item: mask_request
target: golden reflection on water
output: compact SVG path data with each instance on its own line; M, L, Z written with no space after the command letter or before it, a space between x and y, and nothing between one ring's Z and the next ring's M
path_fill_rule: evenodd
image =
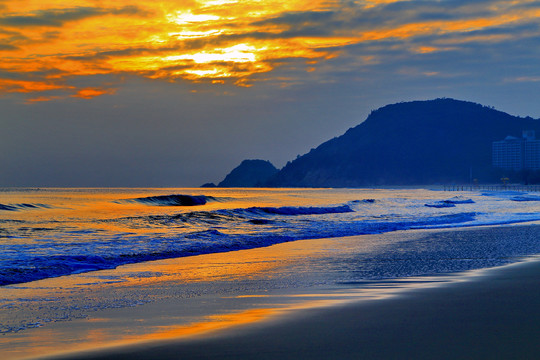
M338 258L358 250L364 243L382 241L379 235L346 238L300 241L263 248L122 266L115 270L109 270L38 281L14 288L6 287L2 289L2 298L7 301L21 301L25 299L52 299L54 306L61 306L72 301L82 306L97 297L129 297L135 291L139 298L158 296L154 301L134 307L104 309L88 313L86 318L47 324L42 328L30 329L0 337L0 352L6 360L69 351L91 350L106 346L116 346L147 341L161 341L196 336L273 319L288 318L299 310L333 306L361 300L377 300L389 298L402 294L404 290L434 287L458 281L465 281L463 277L453 275L407 279L321 288L296 289L289 291L242 290L213 297L200 296L190 299L161 296L166 293L194 284L216 283L254 279L258 284L263 280L284 277L291 271L298 275L323 259L330 251ZM398 238L406 235L395 233L384 236ZM477 271L475 276L483 276L483 272ZM12 310L10 316L18 316Z
M0 211L0 219L10 220L2 225L8 232L13 228L15 235L21 226L17 221L25 221L34 226L27 226L28 237L14 237L9 241L32 242L35 237L31 231L36 229L40 231L60 228L66 231L89 230L101 232L101 236L121 234L123 238L162 232L168 234L185 229L187 225L181 221L173 222L151 220L151 216L162 217L191 212L213 211L219 209L233 209L260 206L324 206L344 202L350 200L350 194L340 192L324 194L322 190L315 203L309 195L314 190L294 190L286 189L267 191L260 189L245 190L237 189L172 189L79 189L75 190L65 189L46 189L34 191L12 191L2 192L1 204L46 204L47 208L26 209L22 211ZM217 198L201 206L151 206L133 200L158 195L171 195L173 194L196 195L206 195ZM253 226L238 224L234 229L220 229L226 233L233 230L236 235L252 230ZM200 230L206 230L209 224L203 224ZM62 237L56 236L54 241L64 241ZM297 196L306 192L307 197ZM82 238L85 234L78 234Z
M77 320L70 324L65 323L52 329L32 330L17 340L10 340L11 347L4 353L4 360L16 359L73 352L90 351L106 347L116 347L147 342L175 340L199 336L210 333L256 323L277 316L282 316L291 311L333 305L338 302L334 301L317 300L294 305L251 309L239 312L206 316L198 321L186 325L160 326L153 326L144 322L138 326L131 325L132 329L125 328L131 324L124 321L120 322L114 318L87 320L91 325L85 325ZM99 328L91 327L97 323L101 324ZM0 346L2 342L0 338Z
M136 285L168 281L181 282L197 282L230 281L250 279L262 279L271 277L291 271L291 266L297 267L302 265L302 261L308 259L313 260L319 257L327 256L328 252L336 249L340 240L335 240L330 243L324 240L309 240L309 246L305 246L304 242L295 242L275 245L268 247L211 254L167 260L126 265L116 270L98 272L108 279L108 275L115 276L125 281L116 286ZM134 272L157 274L156 276L140 277L132 276Z
M428 288L438 286L443 282L449 283L463 280L453 277L447 277L444 281L440 279L419 279L418 284L412 281L385 287L377 287L360 290L351 289L343 291L267 296L238 296L238 298L263 297L268 299L266 306L240 311L215 314L202 317L195 321L184 325L160 325L159 313L155 310L148 312L141 319L140 310L130 310L120 318L114 315L107 318L97 318L60 324L50 329L32 330L22 336L20 341L11 341L12 348L7 353L7 359L48 354L60 354L64 352L92 351L97 349L130 345L141 345L147 342L179 340L224 331L229 331L234 328L271 320L278 321L298 315L301 310L317 309L342 305L361 300L381 300L396 296L408 289ZM151 321L149 317L159 318ZM131 317L137 319L135 323Z
M195 305L188 300L171 298L164 302L162 296L171 290L197 284L270 279L286 275L294 266L324 255L329 248L335 248L338 244L320 240L313 241L288 243L270 247L217 254L213 254L128 265L114 270L106 270L38 281L2 289L2 297L7 305L24 299L41 301L38 305L44 309L48 306L58 307L74 304L79 307L91 306L95 299L126 298L133 296L155 300L143 305L119 309L106 309L87 313L88 318L44 324L42 328L30 329L0 337L0 353L4 353L9 358L50 353L66 350L77 350L121 343L163 339L194 335L258 321L274 316L293 304L313 307L313 300L285 296L267 296L263 293L242 294L236 299L228 294L221 295L225 300L248 308L234 312L216 309L210 301L207 309L200 313L193 313L187 317L176 313L180 310L190 313L189 308ZM19 316L17 311L26 311L15 309L10 312L3 311L0 315L6 319ZM247 297L242 300L242 295L255 295L263 304L257 304Z
M207 318L200 322L184 326L176 326L161 328L155 328L156 332L148 334L128 340L144 341L155 340L163 340L184 337L200 335L208 332L256 322L267 318L279 311L275 308L263 308L259 309L253 309L231 314L224 314L208 316Z

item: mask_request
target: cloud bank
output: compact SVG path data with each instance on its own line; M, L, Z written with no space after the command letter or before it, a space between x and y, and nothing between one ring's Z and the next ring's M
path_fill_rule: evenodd
M114 7L100 1L34 1L6 0L1 3L3 10L0 19L0 93L27 93L30 102L77 96L84 98L114 93L115 84L111 83L85 87L74 80L78 77L113 75L120 79L126 75L168 81L183 81L234 84L238 86L251 86L261 81L270 81L279 86L301 83L308 73L315 72L324 81L334 81L332 73L346 69L361 71L374 65L391 65L396 58L415 59L421 63L437 57L455 57L470 58L471 48L488 46L495 51L504 52L509 43L535 41L540 34L540 3L536 1L465 0L443 1L236 1L138 1L136 7L127 1L114 1ZM423 70L425 76L454 76L458 74L437 70ZM286 77L273 73L283 65L291 69ZM526 79L537 75L524 73L514 79Z

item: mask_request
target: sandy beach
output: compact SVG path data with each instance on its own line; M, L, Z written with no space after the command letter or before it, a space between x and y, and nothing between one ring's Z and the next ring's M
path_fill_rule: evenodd
M516 264L482 270L468 271L456 274L361 283L335 282L336 277L322 256L332 250L337 257L353 254L359 245L358 237L302 241L243 251L153 262L111 270L109 274L151 270L164 274L168 271L178 277L165 281L150 277L147 284L132 284L138 289L147 287L154 294L187 286L181 278L190 276L207 277L196 264L205 263L205 271L211 271L214 285L221 276L225 287L233 283L247 285L239 279L249 273L254 285L274 281L274 288L261 291L245 288L195 296L191 299L175 297L162 297L138 306L96 311L85 318L56 323L23 332L12 344L19 347L20 353L6 351L7 358L87 359L388 359L532 359L540 356L540 347L537 340L540 333L540 289L537 284L540 274L540 261L534 257ZM538 233L538 226L533 225L437 231L424 231L375 235L371 239L441 236L520 236ZM309 279L299 288L284 285L300 268ZM115 290L118 296L129 295L129 288L101 284L102 294ZM66 277L78 283L90 275L82 275ZM322 270L314 268L314 264L322 264Z
M58 358L65 359L288 359L511 359L536 359L540 354L538 338L540 331L540 290L538 283L540 272L540 262L537 260L520 264L477 273L465 281L422 290L417 290L394 298L378 301L355 302L331 307L305 309L286 316L279 316L272 320L238 327L197 337L141 346L123 347L83 354L74 354Z

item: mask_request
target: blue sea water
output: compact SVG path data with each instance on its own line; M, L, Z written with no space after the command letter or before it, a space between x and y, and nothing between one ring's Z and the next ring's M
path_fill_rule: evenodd
M540 195L511 192L462 192L458 193L421 189L139 189L15 189L0 189L0 286L96 270L114 268L120 265L153 260L260 247L297 240L381 233L402 230L463 227L508 224L540 220ZM442 240L419 244L398 244L369 252L362 270L364 278L393 277L463 270L463 261L452 261L447 259L468 259L466 268L478 268L505 263L516 258L540 253L540 239L524 237L506 243L446 243ZM384 267L389 259L399 259L408 258L408 268ZM435 264L427 270L423 263L413 261L421 255Z

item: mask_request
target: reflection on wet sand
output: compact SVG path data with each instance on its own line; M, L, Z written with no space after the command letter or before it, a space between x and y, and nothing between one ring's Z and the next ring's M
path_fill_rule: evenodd
M26 316L28 325L23 331L8 334L0 339L0 350L6 360L69 351L91 350L97 348L149 341L165 340L199 335L282 316L290 316L301 309L332 306L360 300L378 300L393 297L407 289L431 287L464 279L456 275L345 283L334 282L341 265L336 267L335 259L343 259L366 246L373 246L372 242L399 241L416 235L395 233L391 234L347 238L300 241L256 249L167 260L122 266L115 270L107 270L39 281L19 286L4 287L2 295L4 311L0 322L6 327Z

